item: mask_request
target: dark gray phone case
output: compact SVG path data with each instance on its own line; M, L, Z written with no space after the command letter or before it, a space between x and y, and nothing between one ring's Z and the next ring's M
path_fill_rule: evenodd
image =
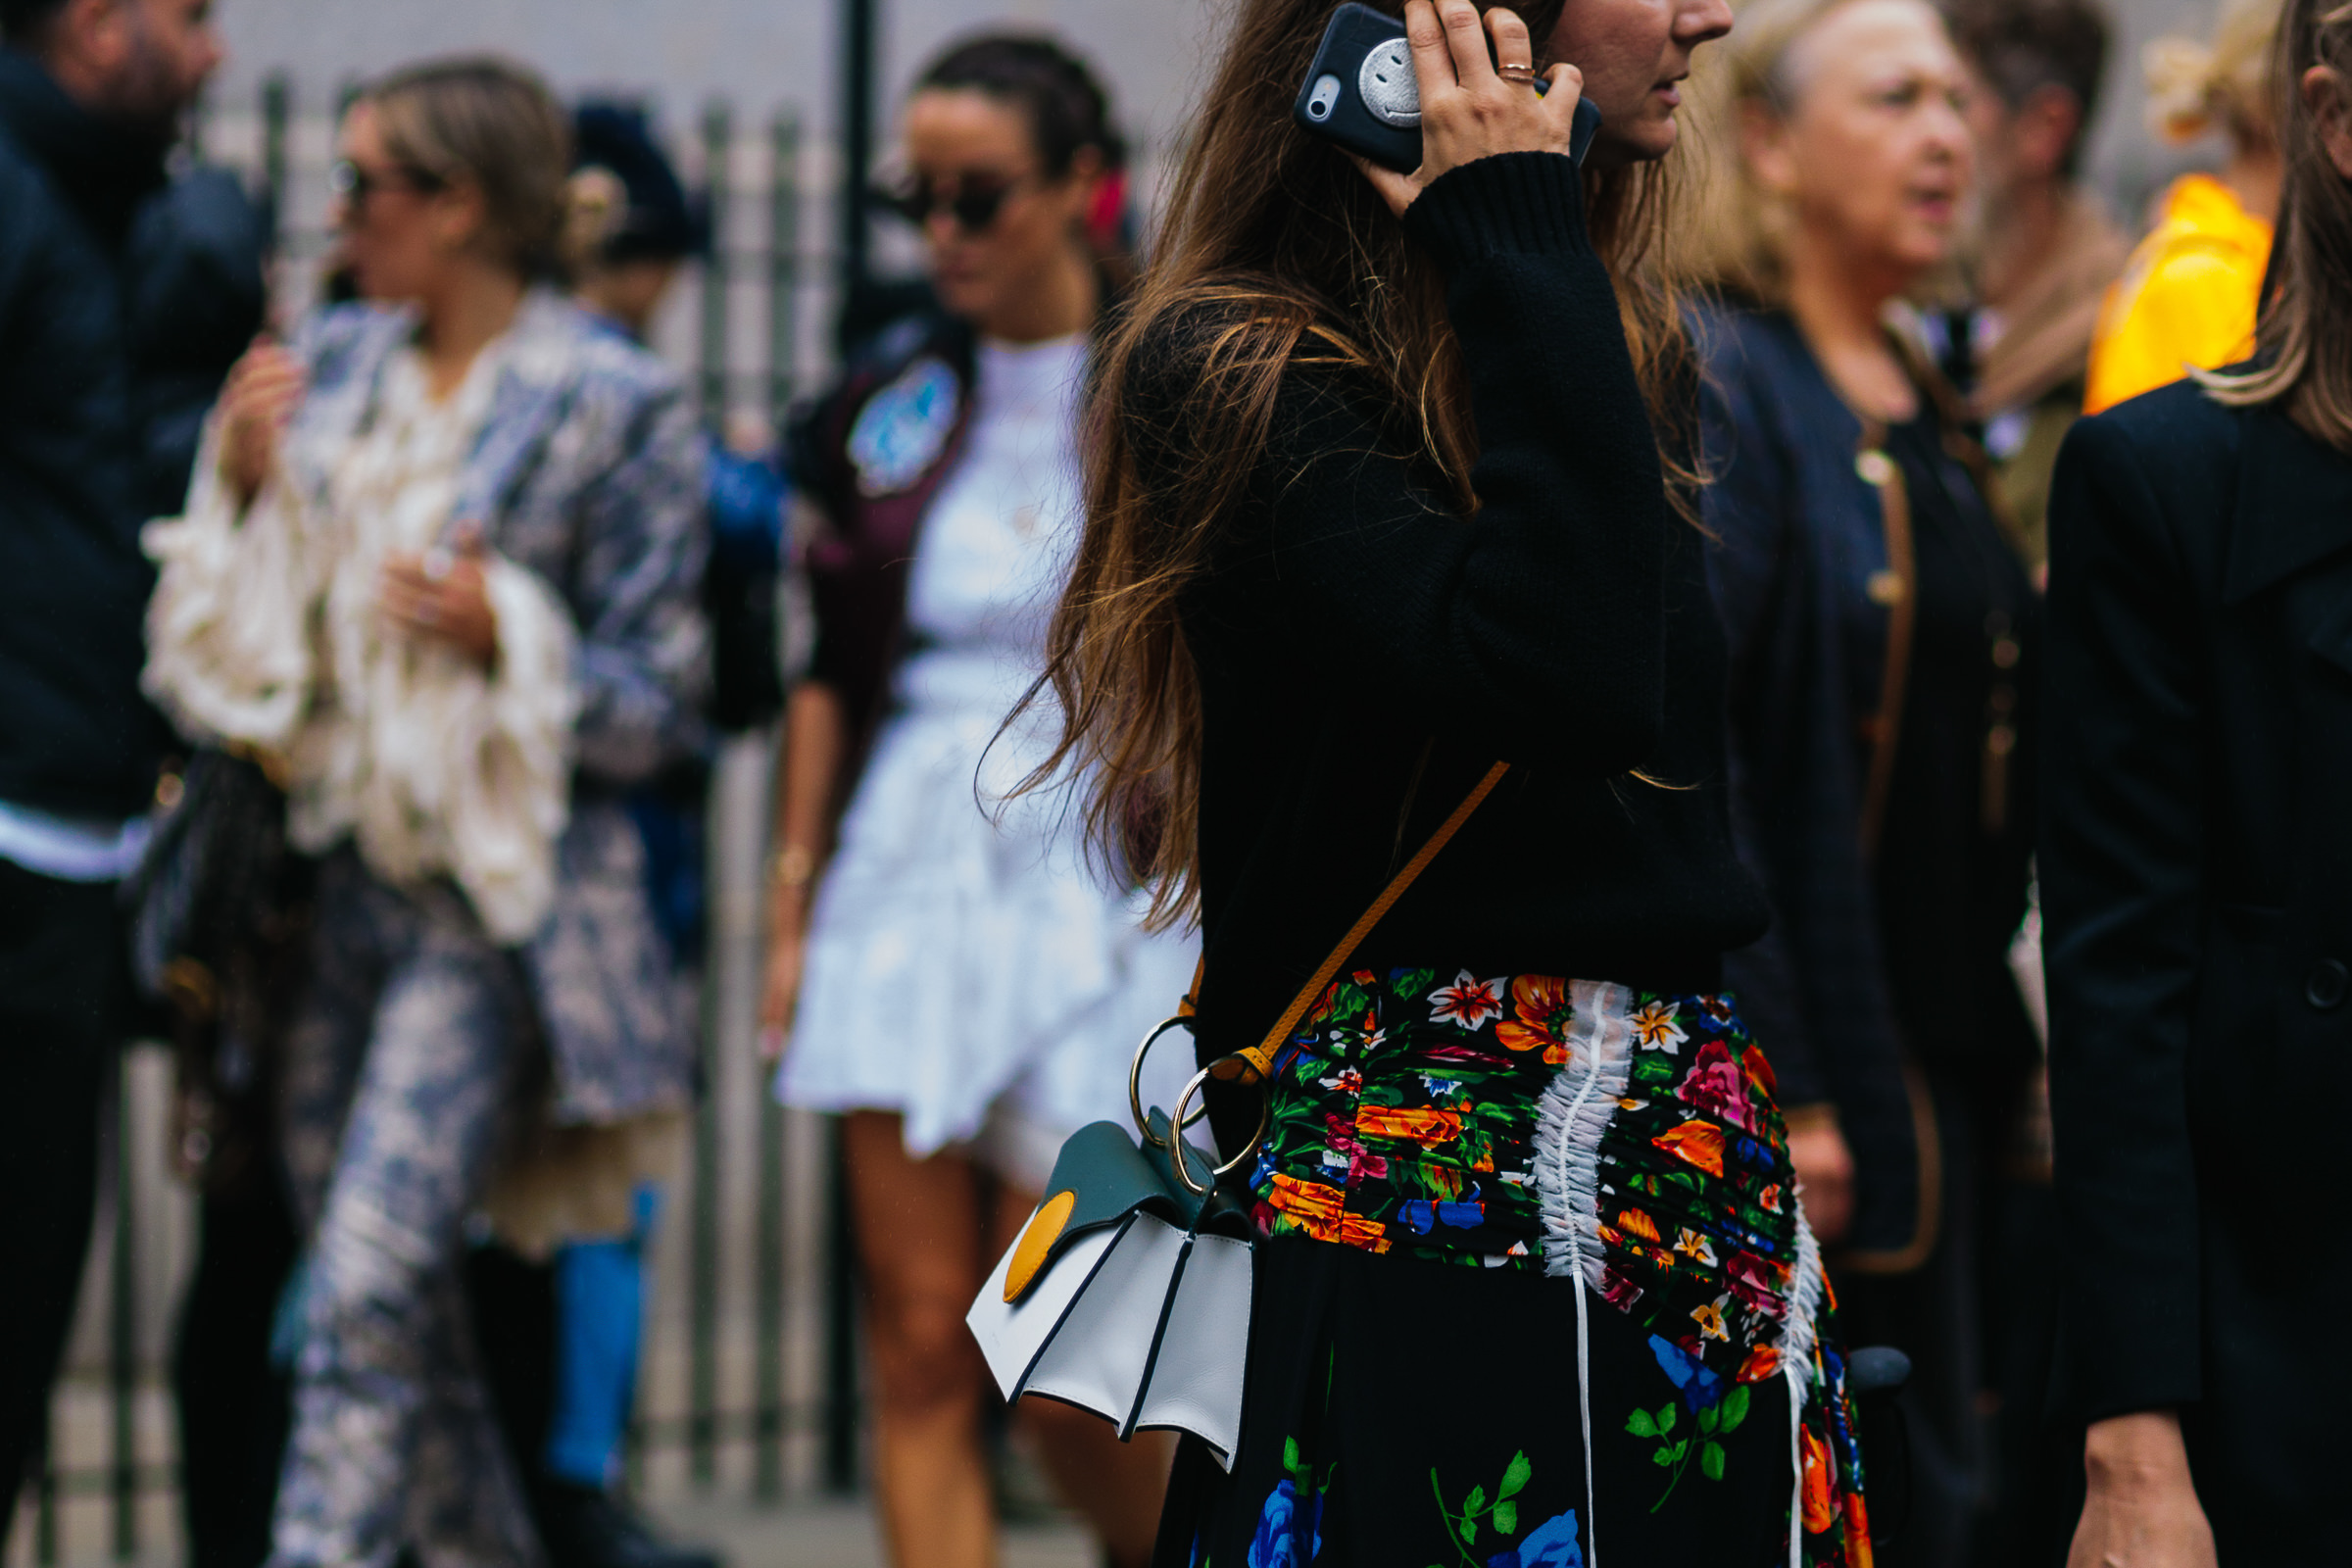
M1412 172L1422 162L1418 89L1401 20L1352 0L1336 10L1295 101L1294 121L1307 131L1398 172ZM1571 154L1580 165L1602 119L1588 101L1580 101L1576 110Z

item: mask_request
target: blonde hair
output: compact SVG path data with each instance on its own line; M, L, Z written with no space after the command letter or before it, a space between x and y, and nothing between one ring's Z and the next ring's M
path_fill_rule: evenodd
M2259 311L2254 366L2239 372L2192 371L2216 401L2232 408L2279 405L2299 429L2341 452L2352 453L2352 187L2329 159L2316 118L2298 90L2304 74L2316 65L2352 76L2352 5L2339 0L2290 0L2277 35L2271 79L2278 84L2274 106L2283 172L2279 220L2271 270L2271 291Z
M625 184L613 171L597 164L574 171L565 184L566 209L559 239L558 256L567 276L577 280L597 270L614 237L622 231L628 218L628 194Z
M1693 78L1693 112L1686 117L1706 153L1698 178L1697 220L1689 226L1686 247L1690 273L1710 285L1769 306L1784 303L1788 288L1787 249L1793 217L1788 200L1759 182L1740 149L1741 118L1754 106L1781 120L1794 111L1806 86L1795 70L1797 46L1828 16L1856 0L1755 0L1739 8L1736 28Z
M2271 66L2280 8L2279 0L2227 0L2209 42L2176 35L2154 39L2143 51L2142 68L2148 96L2147 122L2152 132L2176 144L2191 141L2219 127L2243 140L2266 144L2276 139L2277 120L2271 89Z
M502 262L530 277L553 270L566 219L570 133L567 119L539 76L494 56L429 61L395 73L363 90L360 101L369 105L388 153L395 161L446 185L468 184L481 194L484 213L483 242Z

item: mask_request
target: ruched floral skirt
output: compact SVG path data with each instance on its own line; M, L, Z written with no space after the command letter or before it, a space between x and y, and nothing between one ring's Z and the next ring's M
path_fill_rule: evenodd
M1861 1451L1828 1283L1798 1203L1771 1069L1725 996L1660 996L1611 984L1444 968L1360 970L1337 980L1275 1058L1270 1127L1250 1181L1261 1235L1240 1449L1230 1476L1188 1444L1163 1524L1159 1562L1219 1568L1372 1564L1413 1568L1597 1568L1597 1564L1864 1568L1871 1562Z

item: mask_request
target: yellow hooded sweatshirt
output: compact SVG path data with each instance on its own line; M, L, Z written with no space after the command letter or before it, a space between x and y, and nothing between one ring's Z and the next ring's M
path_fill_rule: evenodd
M2189 174L2169 189L2158 222L2132 253L2125 273L2108 291L2094 331L2083 411L2088 415L2182 378L2190 368L2214 368L2242 360L2251 354L2260 291L2273 240L2273 225L2247 212L2228 186L2207 174Z

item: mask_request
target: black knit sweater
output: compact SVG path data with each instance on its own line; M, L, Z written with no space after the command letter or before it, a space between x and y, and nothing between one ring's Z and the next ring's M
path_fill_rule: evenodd
M1301 364L1285 373L1266 457L1182 611L1200 674L1204 716L1200 878L1207 962L1198 1045L1203 1060L1255 1042L1386 882L1497 758L1514 770L1357 953L1360 963L1463 966L1484 977L1529 971L1697 993L1719 985L1721 954L1757 938L1767 921L1761 894L1736 859L1728 828L1722 721L1725 647L1707 595L1700 534L1672 511L1607 274L1587 237L1575 169L1557 154L1517 154L1485 159L1440 178L1407 210L1406 230L1439 263L1469 371L1481 453L1472 477L1481 508L1467 519L1434 489L1360 376Z

